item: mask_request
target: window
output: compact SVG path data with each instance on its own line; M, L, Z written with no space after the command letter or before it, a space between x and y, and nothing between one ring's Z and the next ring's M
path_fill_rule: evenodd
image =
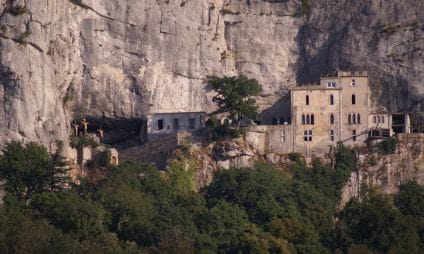
M385 119L384 120L384 116L381 116L381 123L384 123Z
M352 96L352 103L353 105L356 104L356 96L354 93Z
M335 137L334 136L334 131L332 128L330 131L330 141L334 141Z
M286 131L285 130L281 130L280 135L281 141L283 144L286 140Z
M157 129L159 130L163 130L164 128L164 123L163 119L159 119L158 121L157 119Z
M332 112L330 115L330 124L334 124L335 120L334 118L334 114Z
M334 105L334 97L331 93L330 98L330 105Z
M357 124L360 124L361 122L360 118L360 114L357 114Z
M304 130L304 141L307 142L311 142L312 140L312 130Z
M302 123L303 125L306 124L306 121L304 113L302 116Z
M348 114L348 124L351 124L352 123L351 118L351 114Z
M352 123L355 124L357 123L356 118L356 114L352 114Z
M309 95L306 95L306 105L309 105Z
M189 121L189 129L194 129L195 127L195 119L194 118L190 118Z
M335 88L336 87L336 83L334 82L327 82L327 88Z
M310 122L310 116L308 113L306 116L306 124L308 124L309 126Z
M314 125L314 114L312 114L311 117L311 124Z
M175 118L173 122L174 124L173 128L174 126L174 130L179 130L180 128L179 123L179 119Z
M355 141L356 141L357 136L356 135L356 130L352 130L352 140Z
M377 123L377 116L373 116L373 123Z
M356 82L355 79L352 79L351 84L351 86L356 86Z

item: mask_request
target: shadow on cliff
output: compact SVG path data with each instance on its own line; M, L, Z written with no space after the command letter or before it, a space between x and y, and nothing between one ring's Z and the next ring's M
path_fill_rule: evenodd
M272 119L275 118L279 119L283 117L287 120L291 115L291 98L290 92L289 92L277 101L270 107L263 110L262 115L262 124L270 124L272 123Z
M89 123L87 129L88 133L93 133L98 134L99 128L103 129L104 133L104 137L102 143L113 146L118 149L121 149L142 144L140 143L140 132L144 119L121 119L102 117L97 117L87 116L86 119Z

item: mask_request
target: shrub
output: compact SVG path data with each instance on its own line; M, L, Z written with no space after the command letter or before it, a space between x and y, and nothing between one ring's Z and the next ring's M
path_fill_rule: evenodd
M397 141L396 138L392 138L394 137L387 139L383 141L379 144L379 153L383 155L387 155L392 154L395 152L396 148Z
M89 147L95 148L99 146L98 142L91 137L83 136L79 136L77 137L72 137L70 140L70 146L74 148Z

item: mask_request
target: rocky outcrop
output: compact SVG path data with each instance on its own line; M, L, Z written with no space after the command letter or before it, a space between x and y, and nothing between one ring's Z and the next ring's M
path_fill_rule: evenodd
M120 119L133 119L141 117L148 112L195 111L212 109L211 94L203 80L209 75L233 75L242 72L259 80L265 87L259 101L267 116L282 112L279 100L295 82L316 81L319 74L338 69L368 69L372 75L371 84L375 101L392 110L413 110L421 107L424 88L423 57L423 2L419 0L370 1L330 0L303 1L299 0L124 0L120 1L106 0L0 0L0 120L0 142L12 139L39 141L49 146L57 139L67 140L70 130L69 121L75 116L85 115L95 118Z
M399 134L395 152L392 154L382 155L377 151L369 153L363 153L358 156L358 168L357 172L353 172L347 184L344 189L341 204L345 203L352 197L358 197L362 183L376 186L385 193L391 194L397 192L399 185L409 181L413 181L419 184L424 184L424 134Z

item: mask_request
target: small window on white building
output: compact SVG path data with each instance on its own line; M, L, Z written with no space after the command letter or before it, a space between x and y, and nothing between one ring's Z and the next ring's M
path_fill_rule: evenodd
M315 121L314 120L314 114L311 114L311 123L313 126Z
M174 124L173 128L174 126L174 130L179 130L180 128L179 123L179 119L175 118L174 120Z
M307 106L308 105L310 104L309 98L309 95L306 95L306 100L305 98L306 102L305 100Z
M157 129L159 130L163 130L164 128L164 120L163 119L159 119L158 121L157 119Z
M195 129L195 119L194 118L190 118L189 121L189 129Z
M384 123L385 121L385 117L383 116L381 116L381 123Z
M286 140L286 131L285 130L281 130L280 134L281 142L282 143L284 143Z
M352 130L352 140L355 141L357 140L357 135L356 137L357 133L356 130Z
M334 131L332 128L330 131L330 141L334 141L335 137L334 136Z
M357 124L360 124L361 122L360 118L360 114L357 114Z
M352 114L352 123L355 124L357 123L356 114Z
M352 105L355 105L356 103L356 96L357 95L353 94L351 99L352 101Z
M334 97L331 93L330 98L330 105L334 105Z
M373 123L377 123L377 116L373 116Z
M356 82L355 79L352 79L351 84L351 86L356 86Z

